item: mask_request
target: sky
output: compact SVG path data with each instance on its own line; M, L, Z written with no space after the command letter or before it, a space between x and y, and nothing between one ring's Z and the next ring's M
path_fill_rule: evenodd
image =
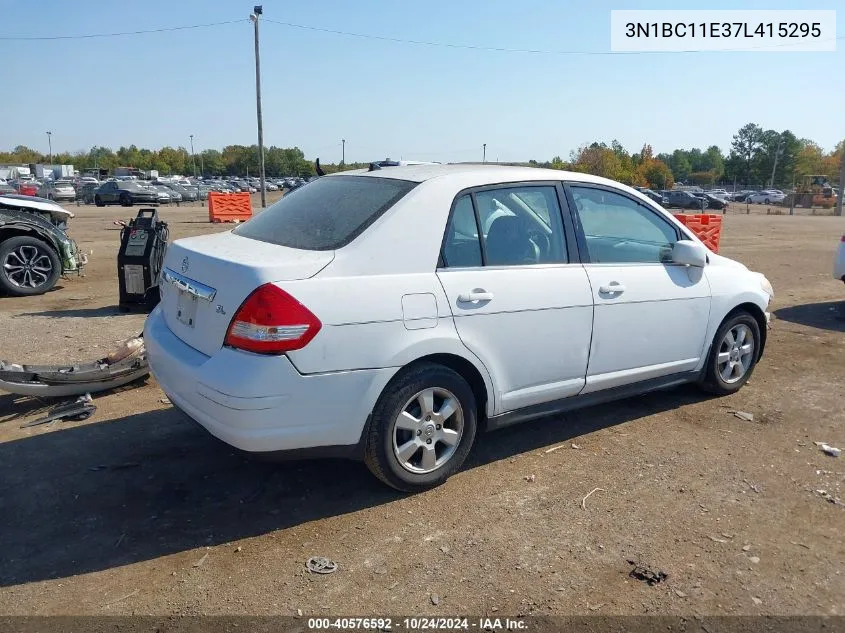
M390 2L386 0L322 0L318 2L264 0L260 26L264 145L301 148L308 158L337 163L346 138L346 162L393 158L448 161L480 160L485 142L488 160L519 161L564 157L584 143L617 139L631 152L651 143L654 153L715 144L728 151L732 135L748 121L813 140L829 151L845 136L845 39L837 41L837 52L718 52L629 55L570 55L503 52L410 44L346 36L276 24L268 20L387 37L486 47L609 52L611 9L837 9L837 36L845 34L845 7L840 0L816 0L810 8L802 0L616 1L596 0L433 0ZM52 131L53 152L85 150L93 146L189 147L192 133L196 150L257 142L253 27L248 17L254 3L228 0L147 0L140 2L41 0L36 3L0 0L0 57L3 61L0 104L0 151L22 144L47 153L47 129ZM56 36L122 32L231 21L241 21L219 26L130 36L39 41L2 40L12 36Z

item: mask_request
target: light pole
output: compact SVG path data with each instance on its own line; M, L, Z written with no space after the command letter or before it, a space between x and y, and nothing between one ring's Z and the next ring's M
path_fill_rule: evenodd
M483 162L486 163L486 143L484 143L483 146Z
M255 58L256 80L256 98L258 142L261 200L262 209L266 207L265 177L263 139L263 126L261 100L260 65L259 40L259 16L263 14L263 9L261 5L256 5L250 17L254 25L254 42Z
M342 158L341 165L345 165L345 139L342 139Z
M777 165L779 156L783 148L784 143L782 139L781 139L778 144L775 155L774 160L771 177L770 180L769 187L772 188L774 184L774 179Z
M835 216L843 216L843 197L845 197L845 151L843 151L841 159L839 182L839 191L835 211Z
M48 137L49 155L49 161L51 165L53 161L52 154L52 150L51 137L52 133L51 131L47 131L46 133Z
M191 151L193 171L194 178L196 179L197 175L195 156L194 149L193 140L194 136L192 133L190 136Z

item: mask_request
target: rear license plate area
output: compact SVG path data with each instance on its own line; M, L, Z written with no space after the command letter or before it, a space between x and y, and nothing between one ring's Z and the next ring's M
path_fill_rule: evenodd
M179 290L177 298L176 315L177 320L184 325L191 328L195 327L198 300L195 295Z

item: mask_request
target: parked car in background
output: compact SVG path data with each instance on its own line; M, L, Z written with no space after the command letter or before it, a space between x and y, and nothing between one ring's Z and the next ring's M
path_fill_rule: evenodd
M834 260L833 275L834 278L845 282L845 234L843 234L840 240L836 255Z
M14 194L18 193L16 189L5 181L0 181L0 194Z
M187 186L175 183L169 183L162 185L169 189L172 193L178 194L178 200L171 196L171 202L182 201L197 201L198 195L195 187L191 185Z
M131 180L109 180L102 184L95 190L94 197L94 203L98 206L104 206L108 204L120 204L123 206L131 206L134 204L157 204L159 200L157 193L149 188L142 186L135 181Z
M744 190L739 192L734 192L731 196L731 201L738 202L744 202L749 195L757 192L750 190Z
M669 208L692 209L701 210L705 204L702 200L691 193L686 191L676 190L664 190L660 192L666 199L665 207Z
M533 168L468 165L426 165L323 176L230 231L178 240L168 247L160 284L162 300L145 321L144 340L152 374L172 402L218 438L245 451L270 452L312 449L309 454L360 455L377 478L399 490L418 491L440 484L462 466L482 425L489 430L599 402L689 382L720 395L735 393L749 380L766 344L767 311L774 290L764 276L711 251L671 214L632 188L591 175Z
M705 201L706 208L720 210L725 209L728 205L727 200L716 196L708 192L693 194L697 197Z
M668 202L665 196L653 190L643 187L637 187L636 189L654 201L664 206L667 206Z
M773 204L781 203L786 197L782 191L770 189L771 190L765 190L749 195L745 200L750 203Z
M99 183L93 182L83 182L77 190L77 201L83 204L94 204L94 198L96 190L100 187Z
M29 180L18 180L10 183L12 187L14 187L15 191L21 195L34 196L38 195L39 184L37 182Z
M77 194L72 182L68 180L61 180L55 181L47 180L39 187L38 194L39 197L58 201L75 201Z
M160 184L150 184L149 187L157 194L159 203L164 204L176 203L181 201L181 195L168 186Z

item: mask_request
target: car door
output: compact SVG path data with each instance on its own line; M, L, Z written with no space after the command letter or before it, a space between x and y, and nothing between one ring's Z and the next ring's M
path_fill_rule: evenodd
M581 256L591 284L595 308L593 334L584 393L696 369L704 352L711 300L710 286L702 270L671 263L671 247L683 236L678 227L649 205L615 188L571 183L566 188L575 221Z
M578 259L573 225L570 216L561 212L565 199L560 183L522 183L476 189L462 193L455 200L447 227L437 274L448 298L457 331L464 345L480 359L491 375L495 389L494 411L501 413L578 394L584 386L592 327L593 305L588 278Z
M110 182L106 182L100 192L100 197L103 202L112 202L116 201L117 185L114 181Z

